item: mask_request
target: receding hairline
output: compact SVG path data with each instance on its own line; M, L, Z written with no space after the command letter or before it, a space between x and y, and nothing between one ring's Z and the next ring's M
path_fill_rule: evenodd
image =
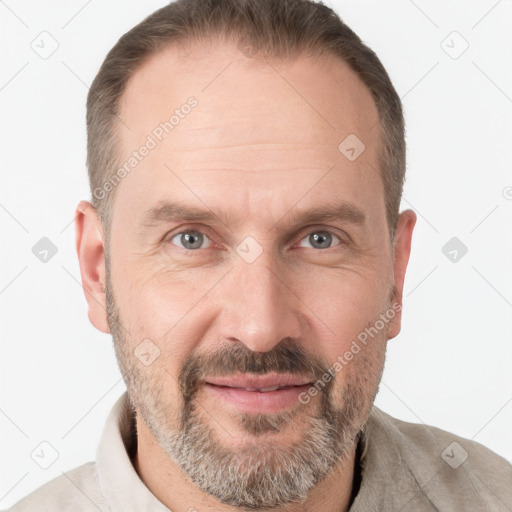
M286 54L276 54L272 49L262 48L253 56L249 59L242 53L238 47L239 42L243 35L231 31L223 34L216 33L194 37L190 35L184 36L168 41L146 55L139 61L137 66L132 69L117 100L117 105L121 105L132 82L157 60L166 54L172 56L173 60L179 64L189 64L190 59L207 59L209 55L213 53L218 54L218 49L228 49L230 54L242 61L265 68L270 71L273 67L273 72L279 72L274 66L284 66L295 63L300 60L311 62L330 71L333 62L337 63L344 71L348 72L367 94L376 115L376 121L381 122L381 118L377 104L370 88L364 81L361 76L351 65L349 61L334 51L320 46L312 48L310 47L298 48ZM230 60L224 68L218 70L219 76L234 60ZM213 75L212 81L217 77ZM119 118L113 122L119 122Z
M241 60L245 58L236 46L237 42L237 34L215 34L211 37L202 36L195 39L189 38L170 41L153 52L146 55L132 71L118 99L119 112L122 116L123 109L126 105L126 96L134 80L138 77L167 52L183 63L187 65L186 56L191 55L201 58L207 58L209 53L213 53L220 47L232 49L235 56L240 53ZM269 52L263 53L250 59L251 64L256 62L263 67L268 66L292 64L302 59L319 65L330 71L330 65L334 62L339 63L344 72L349 73L360 89L364 90L371 105L371 109L375 116L376 124L381 125L381 117L377 105L369 87L364 82L357 72L352 68L348 62L333 51L323 49L313 52L302 49L286 56L277 56ZM119 129L122 125L121 119L115 119L112 126L115 145L116 168L121 162L121 156L118 151L121 143ZM378 138L377 158L379 158L385 143L382 130L378 129ZM118 187L115 187L111 197L110 213L112 216ZM375 164L380 166L380 160ZM207 44L213 42L215 46ZM385 188L383 192L385 198ZM168 85L172 87L172 83Z
M148 59L170 44L192 45L219 40L235 42L250 41L257 51L253 58L266 54L274 61L286 61L300 55L303 50L310 55L329 54L348 64L368 89L377 107L380 141L378 169L385 184L386 215L391 235L396 228L405 173L405 152L404 123L401 102L385 69L377 56L343 20L336 11L319 2L305 0L285 2L278 0L246 0L240 4L237 0L218 0L214 3L200 0L177 0L155 11L123 35L109 52L91 87L87 103L88 123L88 165L92 191L101 186L115 170L113 153L117 123L115 110L130 78ZM110 210L115 190L104 199L94 195L93 201L108 233Z

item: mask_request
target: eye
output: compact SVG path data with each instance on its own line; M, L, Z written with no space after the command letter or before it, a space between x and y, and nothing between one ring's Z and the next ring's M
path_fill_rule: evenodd
M206 245L210 240L208 236L198 230L190 229L175 234L167 238L169 242L187 251L191 251L208 248ZM300 241L299 246L325 250L331 248L333 245L333 241L337 240L339 245L344 244L340 237L329 231L325 230L317 230L311 232ZM311 245L302 245L305 243L309 243Z
M309 235L302 239L301 243L299 246L303 247L302 242L306 241L310 243L312 248L319 249L326 249L330 248L333 241L333 238L339 240L337 241L342 242L340 238L336 235L328 231L324 230L317 230L310 233Z
M176 234L169 238L169 241L178 246L184 249L189 250L201 249L204 242L209 239L206 235L196 230L188 230ZM177 242L173 242L176 238Z

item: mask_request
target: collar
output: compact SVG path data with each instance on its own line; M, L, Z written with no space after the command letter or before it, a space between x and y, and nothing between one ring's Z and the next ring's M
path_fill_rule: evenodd
M135 417L126 391L115 403L108 417L98 446L96 459L99 483L101 491L111 510L122 510L126 512L169 512L169 509L158 500L145 485L136 472L130 457L136 447Z

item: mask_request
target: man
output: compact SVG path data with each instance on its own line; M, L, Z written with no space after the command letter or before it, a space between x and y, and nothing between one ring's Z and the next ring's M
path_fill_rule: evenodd
M373 406L383 369L387 342L400 332L403 286L416 216L410 209L399 213L405 169L404 125L400 101L380 61L332 11L321 4L300 0L179 0L159 10L123 36L108 55L91 88L87 104L88 164L93 203L81 201L76 210L77 249L90 320L101 332L111 333L127 390L112 409L95 460L53 480L17 504L12 510L193 511L271 510L292 512L357 511L512 510L512 466L482 445L438 429L397 420Z

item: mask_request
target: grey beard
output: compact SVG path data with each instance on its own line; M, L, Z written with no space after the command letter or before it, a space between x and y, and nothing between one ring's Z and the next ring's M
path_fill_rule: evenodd
M325 396L323 411L320 417L308 417L309 428L304 428L304 439L292 447L281 448L270 440L264 441L257 437L266 432L279 432L288 420L294 421L292 412L273 415L239 415L243 428L257 438L247 446L236 453L223 446L212 429L202 421L193 402L188 404L181 418L179 431L171 431L162 425L148 424L160 446L189 478L204 492L216 498L224 504L249 510L274 508L295 502L304 502L312 488L328 475L335 465L343 461L353 447L360 428L359 422L351 422L354 411L346 411L355 404L345 402L344 410L330 411Z

